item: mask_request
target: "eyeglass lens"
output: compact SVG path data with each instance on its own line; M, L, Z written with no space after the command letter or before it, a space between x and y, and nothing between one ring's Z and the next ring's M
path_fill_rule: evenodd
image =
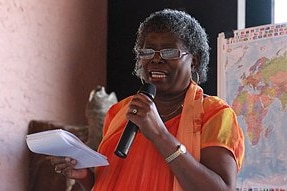
M140 58L145 59L149 59L153 58L156 52L159 52L161 57L164 59L175 59L180 58L181 54L180 56L180 50L176 49L163 49L159 51L156 51L152 49L143 49L138 52Z

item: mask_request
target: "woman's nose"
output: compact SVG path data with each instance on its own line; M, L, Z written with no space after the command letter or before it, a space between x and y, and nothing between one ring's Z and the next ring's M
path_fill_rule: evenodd
M155 53L151 61L153 63L162 63L163 61L162 56L161 58L160 52L155 52Z

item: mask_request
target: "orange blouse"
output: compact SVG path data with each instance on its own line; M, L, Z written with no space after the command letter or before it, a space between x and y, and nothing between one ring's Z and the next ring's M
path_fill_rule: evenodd
M134 191L142 190L157 191L161 190L170 191L177 191L181 190L180 186L170 170L164 159L158 152L150 141L149 141L140 133L138 133L129 152L129 155L124 159L120 158L113 153L127 122L125 115L131 97L128 97L111 107L106 116L103 131L103 139L99 147L98 151L107 156L110 164L109 166L96 168L96 179L92 191L101 191L106 190L121 191L125 190ZM202 89L192 82L186 95L183 110L181 114L169 120L165 124L170 133L177 137L178 140L187 147L188 151L198 160L200 159L200 149L211 146L218 146L223 147L232 152L236 161L239 170L241 167L244 154L244 140L242 131L237 122L237 117L233 111L224 101L217 97L213 96L208 96L204 98Z

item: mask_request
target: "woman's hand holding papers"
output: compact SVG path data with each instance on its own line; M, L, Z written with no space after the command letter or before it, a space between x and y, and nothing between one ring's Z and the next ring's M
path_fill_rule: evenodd
M74 159L67 157L60 157L50 156L46 158L49 160L54 167L56 173L59 173L68 178L79 180L83 186L84 186L87 188L91 188L93 184L94 180L94 174L89 168L77 169L74 168L77 163L78 162Z

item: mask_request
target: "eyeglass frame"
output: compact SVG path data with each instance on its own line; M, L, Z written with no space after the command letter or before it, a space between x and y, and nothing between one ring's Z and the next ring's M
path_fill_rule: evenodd
M165 60L172 60L179 59L183 56L191 53L175 48L163 49L157 51L150 48L147 49L140 49L136 51L138 58L147 60L150 59L154 58L155 54L156 53L158 52L159 53L161 58ZM179 52L179 56L174 58L164 58L163 53L165 51L169 51L167 50L171 51L169 50L177 50ZM151 50L151 54L152 53L150 57L151 58L142 58L142 56L140 54L141 50L142 51L145 50ZM148 55L143 55L146 56Z

